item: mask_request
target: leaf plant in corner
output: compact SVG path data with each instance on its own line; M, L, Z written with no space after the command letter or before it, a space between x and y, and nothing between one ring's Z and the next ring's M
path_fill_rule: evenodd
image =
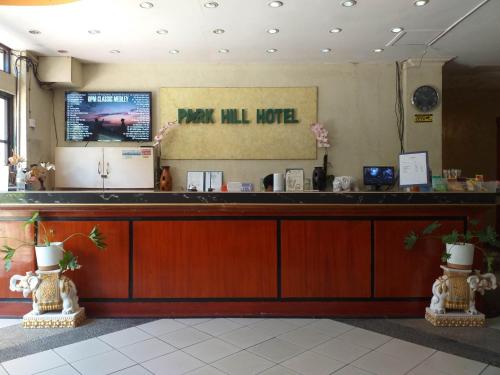
M34 212L30 218L24 222L24 226L25 228L32 225L41 229L39 232L41 236L40 244L38 244L34 241L26 241L21 239L4 236L0 237L0 239L10 239L18 243L14 246L10 246L5 243L0 246L0 253L4 262L4 270L9 271L12 264L12 260L17 250L23 247L31 247L36 246L38 247L55 245L52 241L54 234L53 229L47 229L44 224L40 220L39 212ZM72 233L56 245L63 251L62 259L58 262L62 273L68 270L75 270L81 268L81 266L78 262L78 257L76 256L70 251L63 248L63 244L71 238L80 236L81 237L88 238L99 250L105 250L107 246L103 235L99 230L98 226L94 226L88 234L78 232Z
M487 267L487 272L493 272L493 265L495 260L495 256L500 246L498 235L493 227L489 225L481 229L479 229L477 220L469 220L468 225L470 229L462 233L454 229L450 232L439 236L433 233L442 226L437 220L430 224L419 233L412 231L406 236L404 240L405 248L408 250L412 249L420 239L427 238L431 238L440 239L443 244L447 245L447 250L444 251L441 258L443 262L448 262L452 254L449 250L456 246L471 244L472 247L478 249L483 254Z

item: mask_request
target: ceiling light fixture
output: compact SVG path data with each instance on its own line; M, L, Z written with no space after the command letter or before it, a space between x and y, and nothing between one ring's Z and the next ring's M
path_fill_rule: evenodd
M68 53L68 50L61 49L56 51L59 53L64 54Z
M385 50L381 48L377 48L373 50L373 52L378 53L380 53L384 51Z
M280 7L284 5L282 1L272 1L268 3L268 7L269 6L273 8L277 8Z
M110 53L117 54L121 53L121 51L116 49L112 50L110 50Z
M275 34L279 33L279 29L275 28L271 28L273 29L269 29L268 28L267 33L271 34Z
M150 9L154 7L154 4L150 2L143 2L139 4L140 7L144 9Z
M391 29L391 32L396 33L398 33L404 30L404 28L402 27L395 27Z
M160 29L155 32L158 34L163 35L168 33L168 30L164 29Z
M172 49L174 50L170 50L169 53L173 54L177 54L181 52L180 51L176 49Z
M332 51L330 48L325 48L320 50L322 51L320 52L324 53L328 53Z
M208 2L204 4L204 7L209 8L215 8L219 6L220 5L216 2Z
M273 48L271 49L267 49L266 52L269 53L274 53L278 51L277 49Z
M347 7L352 7L356 5L357 3L357 1L355 0L347 0L342 2L342 6Z
M30 34L36 35L41 34L41 31L34 29L32 29L28 31Z
M414 5L418 7L426 5L429 1L430 0L418 0L414 2Z
M100 30L94 29L90 29L92 30L88 30L88 33L92 35L100 34L101 32Z
M214 29L213 32L215 34L222 34L226 31L223 29Z
M342 29L340 28L333 28L328 31L331 33L338 33L342 32Z
M219 49L218 52L221 53L229 53L229 49Z

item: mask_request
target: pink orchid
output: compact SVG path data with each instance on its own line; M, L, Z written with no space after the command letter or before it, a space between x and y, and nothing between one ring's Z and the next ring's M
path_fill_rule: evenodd
M316 138L317 142L317 146L325 148L330 147L330 145L328 141L328 132L321 123L315 123L310 125L310 129L314 134Z

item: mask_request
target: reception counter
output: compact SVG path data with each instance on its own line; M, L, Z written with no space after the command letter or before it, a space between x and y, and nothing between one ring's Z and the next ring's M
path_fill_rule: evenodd
M403 239L409 231L421 229L434 220L441 220L443 231L454 228L464 231L468 217L494 219L497 195L486 193L180 193L101 191L97 192L33 192L0 194L0 235L22 236L29 239L34 237L33 229L24 230L22 222L38 209L46 227L54 230L56 240L76 231L88 232L96 223L107 238L108 248L102 253L82 238L69 240L64 246L78 255L83 268L68 274L77 284L81 303L93 316L422 316L430 297L433 280L439 275L442 244L430 240L411 251L404 250ZM35 269L34 251L26 247L15 257L11 272L0 271L0 316L18 316L30 310L30 302L7 289L9 276Z

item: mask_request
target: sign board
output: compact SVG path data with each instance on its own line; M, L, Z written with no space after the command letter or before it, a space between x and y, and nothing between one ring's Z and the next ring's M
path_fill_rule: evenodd
M414 118L415 123L426 123L433 122L433 114L416 114L415 113Z

